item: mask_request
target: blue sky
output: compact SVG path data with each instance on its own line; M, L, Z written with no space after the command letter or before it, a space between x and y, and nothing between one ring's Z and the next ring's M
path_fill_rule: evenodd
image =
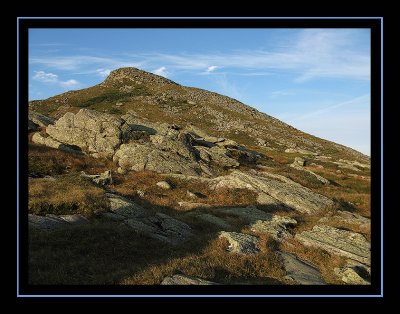
M44 99L69 90L85 88L99 83L104 80L110 70L125 66L132 66L170 78L180 84L214 91L234 98L258 109L310 134L346 145L369 155L370 149L370 29L29 29L29 100Z

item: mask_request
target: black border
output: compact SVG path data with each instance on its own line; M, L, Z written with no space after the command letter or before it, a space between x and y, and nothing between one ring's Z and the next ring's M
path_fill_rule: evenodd
M360 19L348 18L284 18L225 19L191 18L178 19L144 18L135 19L75 18L17 18L19 48L17 52L19 67L18 77L19 87L19 100L17 104L19 112L19 193L20 197L19 220L19 288L16 294L20 296L29 295L153 295L170 295L174 296L181 295L284 295L288 297L295 295L312 296L351 295L380 296L382 291L381 282L381 194L381 92L381 34L382 22L381 18L364 18ZM27 151L28 147L26 139L27 132L28 94L28 28L371 28L371 164L371 168L372 252L371 256L372 282L371 286L196 286L40 286L28 285L28 253L27 188L28 184L27 173Z

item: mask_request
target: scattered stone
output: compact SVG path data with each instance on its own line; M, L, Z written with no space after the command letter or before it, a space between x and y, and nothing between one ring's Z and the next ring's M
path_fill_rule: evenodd
M255 232L264 233L271 235L274 240L280 241L292 237L291 233L287 229L297 224L297 222L295 219L285 216L281 216L270 214L270 218L266 220L258 220L254 223L250 225L251 230Z
M281 256L285 270L287 273L286 278L292 280L298 284L305 285L326 285L325 281L321 277L320 271L315 267L304 261L300 259L294 255L286 252L279 252L278 254Z
M334 271L337 276L344 282L348 284L357 285L370 285L370 268L362 264L349 260L348 259L347 265L341 268L335 268Z
M317 153L307 150L298 148L289 148L285 150L285 153L299 153L305 155L317 155Z
M295 159L292 165L294 166L295 165L303 167L306 165L306 160L300 157L295 157Z
M111 170L108 170L103 173L98 175L89 175L87 174L83 171L81 171L81 176L90 179L95 183L102 186L112 184L113 182L113 180Z
M117 171L119 174L124 174L122 175L127 174L128 171L124 168L120 167L119 168L118 166Z
M169 190L173 187L166 181L159 181L161 182L157 182L156 185L161 188L167 190Z
M136 192L138 196L142 197L141 198L145 197L146 193L145 191L141 190L137 190Z
M304 171L310 174L316 178L319 181L324 184L330 184L329 180L319 175L308 169L304 168L305 164L306 166L306 162L303 158L297 157L296 156L295 161L289 166L291 167L301 171Z
M199 198L198 197L196 194L188 190L186 194L188 197L195 199Z
M233 253L243 254L247 255L248 254L255 254L259 252L259 241L257 237L246 234L234 232L229 232L223 231L219 233L219 238L224 238L228 240L230 244L227 250Z
M216 283L198 278L184 275L174 275L171 277L167 277L162 280L161 285L217 285L217 283Z
M296 238L306 245L319 247L333 254L340 255L367 265L370 265L370 243L366 240L364 236L358 233L340 229L325 225L315 225L312 230L304 231L299 234L296 234Z

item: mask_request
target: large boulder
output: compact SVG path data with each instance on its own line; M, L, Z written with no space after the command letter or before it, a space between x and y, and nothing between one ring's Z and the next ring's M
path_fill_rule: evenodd
M370 265L370 244L363 235L353 232L324 225L315 225L312 230L304 231L294 237L306 245L318 247L327 251L333 254L340 255L367 265Z
M118 163L120 167L124 169L137 171L148 170L160 173L174 173L197 176L202 172L200 165L194 160L185 158L173 151L165 151L154 145L142 145L134 143L130 143L128 144L122 144L115 154L113 160Z
M112 157L124 138L124 133L129 132L129 126L121 119L113 115L86 109L82 109L76 114L68 112L53 125L49 125L45 130L53 139L66 144L77 146L94 157Z

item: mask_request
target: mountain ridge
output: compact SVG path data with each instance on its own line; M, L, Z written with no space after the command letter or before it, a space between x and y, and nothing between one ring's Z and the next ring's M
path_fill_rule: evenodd
M129 67L113 70L103 82L94 86L80 90L66 92L49 98L45 100L38 100L30 102L30 109L55 117L59 117L66 112L80 107L79 101L96 98L100 95L105 95L102 104L102 99L96 99L100 103L89 104L88 108L107 112L111 108L111 113L116 112L126 113L130 110L134 110L141 106L157 106L161 108L154 108L155 114L165 113L168 120L172 120L171 115L181 123L192 123L199 126L204 125L206 121L211 121L210 129L223 132L219 134L238 138L238 133L252 133L253 140L251 144L255 144L254 139L259 138L272 141L272 147L284 146L288 148L298 148L315 151L322 146L331 146L328 148L344 153L342 157L354 156L364 161L369 159L369 157L349 147L313 136L295 128L280 120L247 105L235 99L199 88L183 86L161 76L134 68ZM115 109L115 104L122 100L123 105ZM73 108L62 108L69 105ZM237 134L226 134L232 131ZM134 113L141 115L140 111ZM157 119L149 119L156 122ZM61 110L56 111L60 106ZM283 131L284 136L280 136Z

